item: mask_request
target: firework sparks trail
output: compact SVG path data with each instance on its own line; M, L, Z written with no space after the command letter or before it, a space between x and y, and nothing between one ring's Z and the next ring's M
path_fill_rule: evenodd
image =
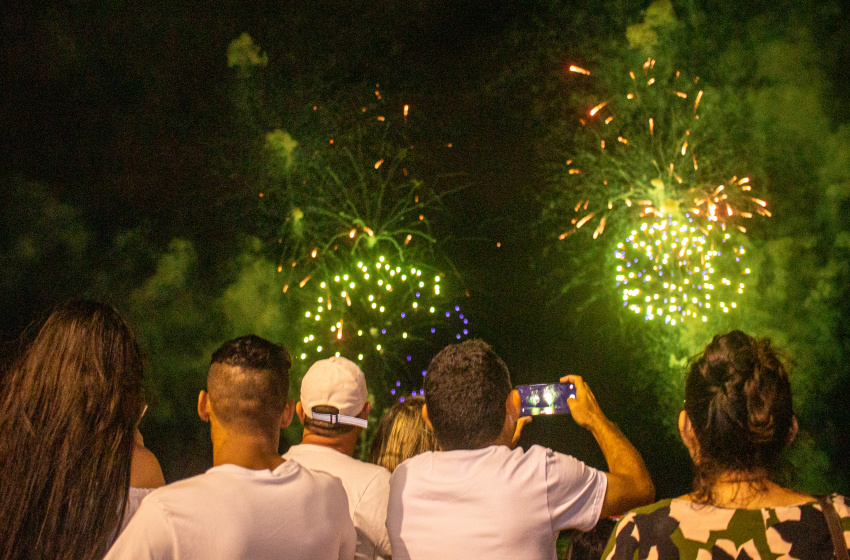
M436 344L463 339L469 334L468 321L441 271L428 264L436 256L428 218L440 197L415 177L410 141L391 124L407 123L411 107L405 103L400 110L388 111L380 89L375 89L372 101L351 119L334 114L332 122L319 121L328 131L318 149L293 151L298 143L281 130L267 136L270 154L286 153L295 163L278 185L263 193L261 209L280 224L274 236L279 257L275 265L286 304L297 310L301 340L294 348L294 356L310 361L341 354L384 376L396 376L391 393L422 386L418 359ZM331 113L316 106L312 109L318 120ZM281 207L289 214L281 221Z
M751 179L728 173L728 161L701 166L699 154L710 154L713 146L700 134L705 125L699 111L706 91L697 87L699 77L689 81L680 71L664 76L651 58L647 60L639 71L629 72L629 90L625 96L606 93L601 101L592 102L580 120L577 153L565 165L566 177L578 199L566 204L572 227L558 236L562 240L596 220L592 239L600 238L606 230L629 231L613 252L617 261L615 283L621 293L624 306L648 320L674 325L690 321L706 322L711 312L727 313L738 306L736 299L745 289L744 277L751 272L742 262L746 253L742 236L748 230L743 223L755 215L771 217L766 200L751 196ZM572 65L570 71L583 76L592 73Z
M437 337L443 340L461 340L469 336L469 320L458 305L452 305L443 290L444 275L423 265L392 263L389 258L381 255L371 261L358 261L355 266L323 271L321 283L314 279L309 288L308 300L313 302L303 316L304 344L300 356L301 360L314 360L336 355L343 355L359 363L376 356L397 363L412 362L412 356L423 341ZM411 383L396 379L392 395Z

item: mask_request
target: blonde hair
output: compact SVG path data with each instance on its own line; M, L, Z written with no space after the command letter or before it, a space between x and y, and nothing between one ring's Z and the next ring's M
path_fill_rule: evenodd
M386 412L379 423L371 448L371 462L387 468L391 472L406 459L427 451L437 450L437 444L433 432L423 418L421 413L425 402L424 397L410 397L401 402L397 403Z

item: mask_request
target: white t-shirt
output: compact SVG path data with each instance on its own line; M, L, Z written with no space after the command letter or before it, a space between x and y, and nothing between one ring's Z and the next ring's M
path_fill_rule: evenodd
M155 488L143 488L129 487L129 493L128 500L126 503L125 514L122 523L121 531L128 525L130 520L141 505L141 503L145 497L155 490Z
M527 451L494 445L483 449L427 452L404 461L392 474L387 524L394 553L393 560L452 559L555 559L557 533L565 528L591 529L598 521L607 486L605 474L572 457L538 446L533 446Z
M155 488L139 488L130 486L129 491L128 499L125 505L125 513L123 517L121 526L109 539L110 543L114 543L117 537L126 527L143 500L146 496L155 490Z
M147 559L216 560L314 559L349 560L354 557L355 531L346 511L346 497L340 481L326 474L310 471L291 461L286 461L274 470L252 470L230 464L213 467L204 474L171 484L156 490L146 497L126 528L109 551L105 560Z
M348 497L349 512L357 533L357 544L355 557L359 560L369 560L391 556L390 543L386 527L386 520L390 473L384 467L360 461L333 449L316 444L299 444L291 447L283 457L294 460L309 469L328 473L340 479Z

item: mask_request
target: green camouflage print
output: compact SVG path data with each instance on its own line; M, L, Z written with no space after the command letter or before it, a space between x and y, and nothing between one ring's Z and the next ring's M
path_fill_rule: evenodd
M682 499L667 499L629 512L619 521L603 554L603 560L828 560L835 557L830 533L820 505L816 502L800 505L761 509L732 509L701 505ZM850 510L844 496L833 495L833 502L841 520L845 543L850 550Z

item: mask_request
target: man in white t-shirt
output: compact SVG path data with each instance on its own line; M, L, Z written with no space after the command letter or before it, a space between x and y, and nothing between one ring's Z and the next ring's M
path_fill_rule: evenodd
M353 459L356 443L367 422L371 406L363 372L354 362L342 357L333 357L315 362L309 369L302 380L300 400L296 405L296 413L304 428L302 443L291 447L283 458L293 460L310 469L328 473L340 479L348 497L349 512L357 533L356 559L361 560L390 557L391 553L389 538L385 526L390 474L386 468Z
M211 424L214 466L205 473L158 489L148 495L106 556L106 560L142 559L221 560L311 559L348 560L354 558L355 532L348 514L346 494L339 480L326 474L308 470L294 461L285 461L278 453L280 430L291 422L294 404L288 400L290 357L284 348L254 335L249 335L226 342L214 353L207 379L207 390L199 392L198 407L200 417Z
M576 385L576 399L570 401L571 414L577 423L592 431L610 467L610 472L599 471L574 458L536 445L526 451L514 448L521 427L519 394L512 388L508 368L486 343L476 339L444 348L430 363L424 383L426 404L422 413L432 426L441 451L420 454L399 465L392 475L387 524L395 559L555 559L557 532L570 528L590 530L601 517L616 515L654 500L654 486L639 454L600 410L591 391L579 376L569 375L559 381Z

